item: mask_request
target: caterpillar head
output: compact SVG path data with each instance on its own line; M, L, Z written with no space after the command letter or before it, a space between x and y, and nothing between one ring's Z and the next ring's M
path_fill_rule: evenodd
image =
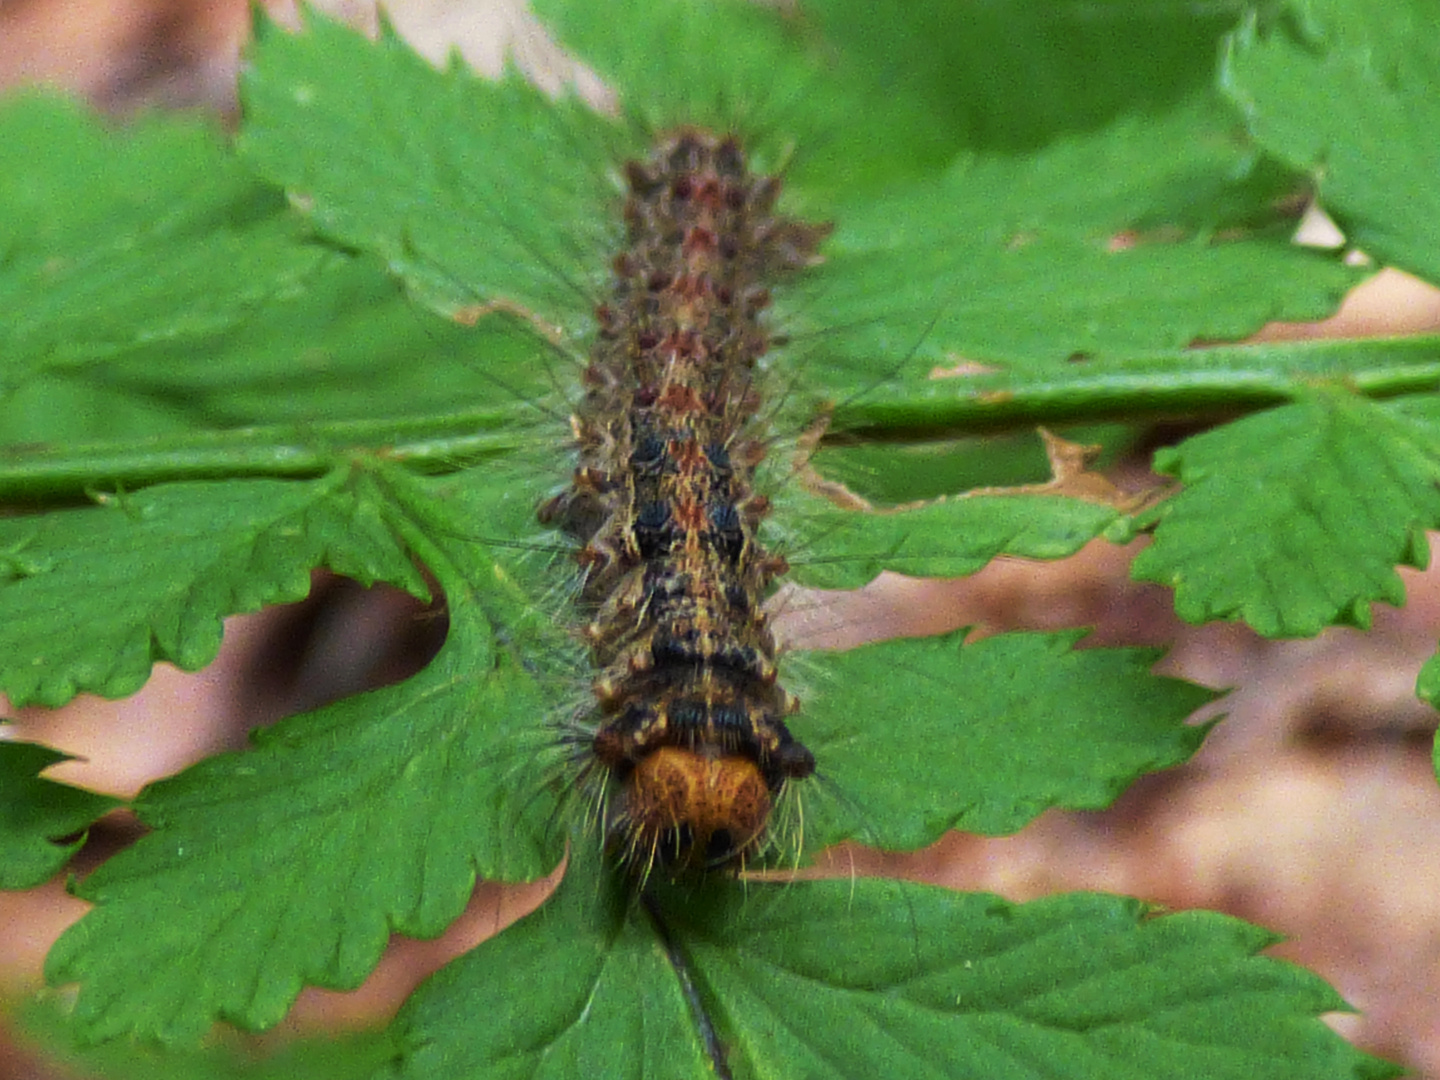
M646 869L657 863L674 872L738 869L762 847L772 804L771 790L760 767L748 756L669 746L656 749L636 764L626 779L617 824L625 858Z

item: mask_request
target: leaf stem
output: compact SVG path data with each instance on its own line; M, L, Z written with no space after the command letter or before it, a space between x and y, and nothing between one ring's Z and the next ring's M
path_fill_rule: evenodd
M322 475L359 451L376 454L428 471L444 471L528 445L523 424L517 425L512 412L477 409L423 417L257 426L163 437L140 441L118 441L68 446L47 444L0 447L0 500L78 496L108 484L134 488L160 482L249 476L302 477Z
M718 1080L733 1080L724 1049L713 1023L693 981L688 960L676 944L657 902L648 890L641 890L641 900L658 938L674 971Z
M963 433L998 428L1214 412L1243 412L1285 403L1319 382L1339 382L1363 396L1380 398L1440 389L1440 335L1388 339L1318 340L1191 349L1126 360L1086 361L1034 371L995 372L881 387L836 407L828 432L863 432L877 438L900 437L919 432Z
M884 440L1109 419L1245 412L1284 403L1323 383L1341 384L1351 392L1377 399L1440 389L1440 334L1388 339L1302 341L1182 350L1129 359L1085 361L1030 371L1018 370L879 385L836 406L827 431ZM248 476L319 476L361 452L405 464L420 472L445 472L530 446L533 434L514 409L487 407L421 416L269 425L167 436L139 442L119 440L69 446L52 444L0 447L0 501L75 499L106 485L133 488L166 481Z

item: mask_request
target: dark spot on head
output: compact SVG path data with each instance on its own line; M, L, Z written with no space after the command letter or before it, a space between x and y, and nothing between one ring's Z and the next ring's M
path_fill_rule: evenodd
M695 133L687 132L679 137L670 155L670 164L672 171L681 172L695 169L705 151L705 144Z
M705 863L710 864L718 864L727 861L735 852L735 845L729 829L719 828L710 834L705 846Z

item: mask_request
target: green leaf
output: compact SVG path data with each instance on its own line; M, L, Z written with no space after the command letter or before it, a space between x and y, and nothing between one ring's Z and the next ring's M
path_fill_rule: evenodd
M777 550L793 552L792 581L815 588L856 588L887 569L918 577L955 577L975 573L998 555L1051 560L1070 556L1121 517L1114 507L1062 496L1032 494L974 495L931 502L917 508L892 511L869 511L843 508L792 485L776 496L776 522L767 534L777 538Z
M67 755L40 745L5 740L5 729L0 726L0 889L26 889L42 884L58 872L85 841L84 831L99 817L119 804L119 800L40 777L42 770L68 759Z
M1368 627L1371 601L1403 604L1404 586L1393 568L1401 564L1424 568L1429 557L1424 530L1440 526L1440 403L1431 395L1379 405L1340 391L1317 390L1296 402L1234 422L1156 453L1155 470L1181 478L1186 488L1158 508L1154 543L1138 556L1131 569L1136 580L1159 582L1174 588L1177 614L1189 622L1239 618L1267 637L1312 636L1331 623Z
M150 122L122 134L111 134L75 104L28 94L0 109L0 200L6 211L0 229L0 301L8 314L0 333L0 385L10 392L44 371L88 365L137 344L161 341L182 342L232 326L269 298L294 288L332 256L322 249L297 243L297 227L276 190L256 183L237 167L214 132L190 123Z
M364 474L342 469L325 478L304 482L260 480L181 483L101 497L99 506L0 520L0 684L13 702L59 705L83 690L117 698L140 689L155 661L168 660L189 671L212 661L220 645L222 616L303 598L309 591L311 569L323 565L367 583L385 579L424 597L427 587L378 515L375 496Z
M231 156L217 125L174 114L142 116L123 126L112 125L74 99L29 91L8 95L0 112L0 201L11 211L0 225L1 246L8 252L83 251L98 242L113 242L128 234L180 237L201 235L217 228L247 226L279 217L286 206L279 190L259 183Z
M1434 708L1440 708L1440 653L1431 656L1422 667L1417 678L1416 691L1417 697ZM1440 739L1436 739L1433 750L1434 765L1438 779L1440 777Z
M563 378L552 348L521 321L497 316L470 328L437 318L407 302L371 259L335 262L314 277L306 293L272 305L266 317L184 347L145 347L114 357L106 365L42 376L0 403L0 435L18 444L0 448L0 499L28 501L82 497L101 483L132 489L169 480L249 475L315 477L364 448L428 471L442 471L564 440L567 403L558 387ZM171 432L137 440L136 433Z
M1416 693L1419 698L1434 707L1440 707L1440 653L1426 661L1422 668L1418 677Z
M601 6L578 0L540 0L536 9L564 42L621 94L621 107L656 131L681 121L724 128L736 125L759 138L765 158L794 153L785 169L787 181L805 189L878 188L908 175L945 166L964 148L1012 152L1034 149L1063 133L1100 126L1122 112L1160 111L1211 81L1220 36L1235 24L1241 3L1214 5L1199 13L1180 5L994 3L960 8L943 0L913 0L902 18L863 0L809 0L800 9L778 11L735 0L692 3L620 0Z
M1380 261L1406 269L1433 282L1440 282L1440 199L1434 180L1440 172L1440 106L1433 92L1435 72L1440 69L1440 36L1435 33L1440 11L1432 0L1397 0L1383 4L1350 3L1345 0L1289 0L1286 17L1263 21L1252 15L1230 41L1225 58L1222 86L1244 113L1252 134L1265 149L1315 177L1322 203L1353 244Z
M1154 918L1139 901L1081 893L1024 904L907 883L861 880L668 888L657 906L694 982L696 1001L714 1025L715 1044L735 1077L896 1078L949 1076L1090 1078L1203 1077L1207 1080L1379 1080L1398 1071L1347 1046L1317 1016L1346 1006L1320 979L1291 965L1255 954L1275 938L1236 920L1200 911ZM527 1077L714 1076L646 901L626 904L612 883L597 888L583 860L549 905L447 966L416 993L394 1022L403 1053L391 1080ZM503 973L521 971L532 992L521 1002Z
M806 0L805 11L819 22L828 41L864 62L855 66L870 74L875 94L921 101L932 129L945 133L944 145L1008 151L1032 150L1066 133L1100 127L1121 113L1162 111L1213 79L1214 59L1222 33L1234 26L1243 2L1198 5L1056 0L1042 5L1006 0L979 5L957 5L944 0L909 0L904 18L866 0ZM887 146L894 136L886 128L865 131L871 142Z
M624 884L609 874L590 845L572 853L570 867L555 896L537 912L443 968L414 993L392 1024L393 1037L402 1050L392 1070L382 1074L395 1080L485 1077L489 1080L627 1076L712 1077L708 1064L690 1029L692 1018L653 931ZM515 976L523 978L524 994L517 993Z
M290 191L323 234L337 241L379 254L416 295L443 312L477 317L499 300L567 333L587 329L609 267L603 258L576 259L619 248L618 189L605 170L619 159L624 131L569 97L553 102L512 72L500 83L483 80L458 64L438 73L388 30L376 44L313 12L303 33L292 35L262 20L242 86L245 121L238 147L251 166Z
M1053 478L1043 439L1034 430L946 439L925 439L884 441L851 439L844 436L822 441L808 463L827 479L842 483L847 490L867 500L888 505L905 504L987 487L1040 484ZM1072 443L1102 446L1102 456L1093 463L1096 468L1112 468L1144 432L1118 423L1063 429L1054 433Z
M905 883L862 880L794 883L748 900L739 888L669 907L732 1047L738 1075L835 1076L1133 1077L1292 1078L1387 1076L1397 1071L1352 1049L1319 1021L1316 1014L1345 1007L1332 990L1309 972L1255 954L1275 939L1266 931L1205 911L1154 918L1138 900L1082 894L1062 895L1024 905Z
M1230 131L1228 120L1209 96L1198 96L1160 117L1129 115L1092 134L1067 138L1026 156L974 155L963 156L943 177L832 209L838 227L825 249L826 261L776 299L781 323L817 333L816 311L847 331L817 339L825 362L806 366L806 376L842 399L882 377L953 367L957 359L1000 363L1017 370L1051 369L1068 359L1116 358L1245 336L1272 319L1312 319L1327 315L1365 272L1344 266L1336 255L1296 247L1288 241L1294 225L1272 207L1295 183L1273 175Z
M562 852L547 772L563 765L563 751L543 722L555 714L559 689L538 679L533 667L543 647L563 647L565 635L535 606L524 553L502 548L499 556L457 531L464 522L483 521L498 530L534 512L534 498L498 468L483 468L440 481L421 481L392 468L379 471L383 516L423 559L450 601L451 625L443 650L422 673L399 685L351 698L256 733L252 750L213 757L140 793L133 808L153 831L86 878L77 892L98 906L64 934L48 956L46 974L51 983L80 982L74 1018L87 1039L128 1035L180 1042L196 1039L218 1018L248 1029L268 1027L281 1020L304 983L350 990L373 969L391 932L435 937L460 913L479 876L506 880L533 879L551 870Z
M784 884L748 900L741 889L718 890L705 900L667 906L718 1015L740 1075L837 1076L1133 1077L1292 1078L1391 1076L1398 1070L1356 1052L1318 1020L1318 1014L1345 1006L1319 978L1290 965L1255 955L1275 939L1267 931L1205 911L1156 918L1137 900L1085 894L1062 895L1026 904L912 884L863 880Z
M695 4L665 0L617 0L602 7L579 0L540 0L536 8L566 46L596 70L619 96L622 110L643 129L657 133L683 124L744 132L751 161L762 171L783 171L787 185L803 205L825 192L860 185L870 189L917 170L931 169L948 161L955 149L924 101L897 92L887 73L871 71L865 54L842 55L802 17L788 17L772 8L728 0Z
M133 453L156 443L137 444L137 437L290 423L306 425L283 434L286 442L391 447L409 433L402 425L383 426L385 420L456 412L457 402L472 409L483 402L512 425L531 425L555 390L553 349L517 320L493 318L471 328L433 317L406 300L375 259L334 259L310 277L305 290L274 299L262 315L204 336L169 342L151 342L114 353L105 363L49 368L0 400L0 441L18 444L4 453L4 464L43 467L81 452L82 445L112 439ZM318 425L347 420L368 420L374 429L331 434ZM137 485L157 477L114 474L96 468L91 474ZM268 433L252 432L235 436L257 444ZM273 469L295 459L294 451L270 464Z
M807 655L796 663L803 708L792 727L818 760L821 781L814 793L801 790L806 848L820 848L851 835L879 848L912 850L935 842L950 828L996 836L1016 831L1050 807L1097 809L1107 806L1139 775L1183 763L1198 747L1209 727L1185 724L1186 718L1218 695L1189 683L1148 674L1160 654L1149 649L1073 649L1084 630L1051 634L1011 632L963 645L964 632L930 638L885 642L845 652Z
M513 880L547 873L558 858L558 835L545 844L544 816L553 805L524 772L521 734L537 735L536 718L546 712L521 668L477 639L481 629L456 619L445 649L422 674L403 684L292 718L256 736L254 750L215 757L145 790L135 801L136 814L155 831L87 877L78 894L99 906L64 934L47 957L46 976L53 984L80 982L75 1019L90 1040L126 1035L184 1043L198 1038L219 1018L253 1031L279 1023L304 984L354 990L374 968L392 932L435 937L462 911L480 873Z

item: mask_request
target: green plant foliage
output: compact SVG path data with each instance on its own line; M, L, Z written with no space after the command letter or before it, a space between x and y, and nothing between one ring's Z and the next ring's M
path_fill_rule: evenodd
M797 553L793 579L799 583L818 588L856 588L873 579L881 570L890 568L915 576L960 576L977 571L994 558L1003 555L1039 559L1061 558L1073 554L1122 516L1114 507L1056 495L981 495L928 503L914 508L888 512L860 512L840 508L797 487L786 490L778 501L782 524L787 514L793 519L786 540ZM848 553L842 558L806 560L806 555L833 547L833 536L844 534Z
M308 278L305 289L275 298L222 329L178 341L141 343L85 367L45 368L0 400L0 434L15 446L0 449L0 485L10 496L79 490L103 480L138 482L218 471L215 462L196 463L197 455L220 453L226 475L244 467L239 454L248 454L256 470L271 475L290 467L302 473L320 472L338 447L405 440L406 428L395 421L454 412L457 400L471 407L470 433L531 424L535 411L524 402L554 387L526 373L538 350L535 336L513 321L493 320L473 330L430 317L409 303L375 260L330 260ZM492 369L478 374L474 364L477 347L492 359ZM498 391L497 378L515 392ZM433 439L434 420L423 433Z
M1343 1004L1311 975L1255 955L1271 937L1219 915L1157 916L1130 899L1067 895L1025 905L886 882L653 882L641 897L604 866L557 732L588 694L562 539L539 530L536 504L565 481L564 425L623 226L621 168L661 131L688 123L739 129L758 169L784 173L783 213L836 224L822 263L776 293L766 542L794 560L796 583L856 586L884 571L970 574L997 556L1061 559L1097 537L1156 533L1136 572L1171 585L1187 618L1243 618L1268 634L1308 634L1400 597L1393 566L1421 562L1421 530L1435 521L1437 341L1196 348L1197 340L1240 338L1269 319L1323 316L1364 272L1287 242L1315 162L1267 131L1260 89L1247 115L1263 152L1215 84L1215 55L1240 14L1229 5L996 4L975 15L929 0L881 21L871 5L823 0L790 15L735 2L547 0L538 6L619 97L615 116L454 65L436 72L387 31L373 43L315 15L293 36L261 21L246 76L238 152L182 122L109 133L71 107L29 98L0 113L0 217L7 231L0 292L23 316L0 332L0 495L27 500L27 513L0 520L0 684L18 703L134 691L159 658L194 668L214 657L224 615L303 596L315 566L445 599L450 633L436 660L408 681L291 718L140 793L132 808L151 832L73 887L96 906L51 951L47 977L79 986L66 1037L194 1043L219 1019L253 1030L277 1024L305 984L353 988L373 969L391 932L435 936L461 911L478 877L531 881L571 858L560 893L537 913L431 978L377 1043L286 1064L298 1078L362 1066L377 1076L616 1075L861 1076L1385 1077L1391 1069L1346 1047L1316 1017ZM1149 673L1153 651L1077 648L1080 632L894 642L784 660L806 707L793 724L820 764L776 827L808 849L852 835L913 849L956 827L997 835L1050 808L1103 808L1139 775L1186 761L1208 729L1186 721L1213 693ZM1016 482L1015 454L968 461L948 486L905 482L905 453L989 432L1258 406L1264 411L1186 441L1157 460L1185 488L1138 518L1124 499L1082 500L1063 484L965 494ZM0 744L6 885L51 873L108 802L36 778L50 753ZM1237 95L1285 41L1323 42L1353 67L1360 37L1313 20L1245 23L1231 42L1227 88ZM826 466L869 470L878 509L825 485ZM811 477L785 442L824 432ZM1366 190L1346 226L1388 219ZM1107 42L1124 58L1090 78Z
M860 176L878 175L890 180L916 166L917 139L922 147L931 141L924 128L931 117L903 96L878 108L863 69L837 55L832 43L809 34L803 19L788 19L747 4L671 5L661 11L641 0L621 0L606 10L570 0L542 0L535 7L563 41L601 75L618 95L624 125L647 143L653 134L683 123L719 129L739 128L747 132L747 152L755 169L771 172L783 169L792 194L854 184ZM897 125L893 155L872 140L847 138L847 128L879 124L882 115ZM797 133L813 136L799 143Z
M1184 725L1185 718L1216 695L1185 682L1159 679L1147 673L1160 655L1151 650L1072 649L1083 631L1055 634L1007 633L962 646L963 633L895 642L806 657L811 701L805 712L807 743L822 764L822 780L833 784L850 805L805 815L806 841L825 846L851 836L884 849L914 849L933 843L951 828L991 835L1013 834L1049 806L1083 809L1107 807L1136 776L1182 763L1198 748L1207 728ZM866 820L854 821L850 807L862 807Z
M843 103L848 130L865 129L874 107L849 107L855 82L880 84L886 111L862 141L891 155L900 139L890 127L896 116L923 115L931 132L955 123L956 103L983 100L997 115L960 120L961 129L1007 125L1035 107L1034 71L1057 69L1028 60L1022 86L993 79L975 99L958 92L955 80L995 69L997 54L977 22L1013 35L1015 17L1045 27L1029 41L1065 42L1066 63L1080 63L1102 35L1077 5L1059 5L1054 13L1006 11L985 16L928 3L886 33L856 4L818 4L822 20L865 57L809 74L804 95L767 95L764 68L741 59L724 91L695 78L688 61L707 40L722 40L744 58L753 55L742 26L727 23L705 38L705 7L681 20L645 19L654 44L633 41L633 26L592 5L552 2L563 31L622 88L640 67L636 105L653 127L695 113L707 120L713 100L781 101L759 126L791 132L801 158L790 186L805 213L838 221L825 266L793 294L786 309L801 325L817 311L843 310L854 331L826 341L825 364L813 376L853 393L857 371L890 371L906 353L917 367L958 355L1032 366L1080 353L1111 354L1242 334L1269 318L1302 318L1326 311L1356 276L1329 259L1295 251L1273 202L1300 183L1233 137L1233 120L1207 87L1179 94L1196 55L1167 74L1167 110L1116 118L1110 130L1060 142L1027 157L1001 153L988 140L953 135L946 175L884 198L820 203L809 188L831 189L849 170L861 139L837 136L830 103ZM1105 66L1107 85L1066 99L1092 123L1109 115L1108 95L1156 93L1152 71L1162 58L1151 46L1146 64ZM1110 36L1153 33L1154 17L1117 8L1102 23ZM1192 43L1221 32L1217 18L1177 20L1173 11L1159 21L1184 22ZM923 62L899 77L887 50L895 37ZM1056 122L1031 116L1008 131L1038 133ZM1129 251L1111 250L1121 232L1143 241ZM805 146L825 147L824 162L806 162ZM1081 44L1073 35L1084 20L1096 38ZM945 65L926 66L923 57L946 48Z
M1440 655L1430 657L1422 668L1417 680L1417 696L1422 700L1434 706L1440 707Z
M313 19L304 34L293 36L262 23L253 66L244 80L247 119L239 148L258 171L298 194L320 231L333 238L377 253L416 293L448 314L501 300L574 334L590 325L590 298L603 289L607 268L602 261L577 280L576 253L618 248L617 189L604 173L603 164L642 148L617 142L613 126L574 100L551 101L516 75L491 83L458 66L441 76L397 38L387 32L377 46L324 19Z
M139 343L186 342L230 326L270 297L298 288L330 254L297 242L301 234L277 192L249 177L213 132L191 124L153 121L121 137L108 136L79 106L36 95L14 101L0 119L0 203L7 209L0 227L0 295L7 313L0 335L4 364L0 385L9 394L39 374L87 367Z
M369 519L386 524L423 558L451 603L451 626L444 650L420 675L402 684L287 720L256 736L254 750L212 758L142 792L133 809L154 832L86 878L78 894L98 904L51 951L46 972L54 982L81 982L74 1018L95 1038L131 1033L168 1040L192 1041L219 1017L249 1028L266 1028L281 1019L303 983L352 988L374 967L390 930L431 937L458 915L479 876L518 881L546 874L561 856L554 801L533 761L547 738L536 718L555 715L561 684L536 675L535 658L563 651L563 638L541 615L543 573L526 554L462 539L470 521L508 533L532 515L537 492L517 487L514 474L479 468L428 482L385 468L364 489ZM956 823L978 831L1011 832L1049 805L1085 808L1106 804L1142 771L1176 764L1190 755L1204 733L1183 720L1212 696L1194 687L1145 674L1157 655L1124 650L1067 651L1075 636L1009 635L962 649L957 637L808 659L817 697L807 736L827 759L827 779L849 802L818 800L806 831L817 845L856 835L896 847L921 847ZM880 729L856 733L854 703L874 691L866 711L896 710L909 721L887 739L888 771L876 768ZM1092 743L1088 758L1055 736L1062 730ZM905 693L879 675L898 666L906 672ZM893 785L897 774L908 778L907 798ZM280 484L303 493L322 484ZM166 494L190 485L167 485L148 490Z
M222 616L302 598L309 592L309 569L324 563L367 584L384 579L425 596L424 582L378 517L364 484L341 473L311 482L260 480L165 485L106 497L99 506L0 520L0 543L5 554L5 617L0 627L0 685L13 703L62 704L82 690L118 697L139 690L155 661L167 659L191 671L211 662L220 646ZM66 633L76 618L86 620L87 634L79 637Z
M498 754L515 727L543 711L510 661L495 658L483 677L473 672L476 655L485 656L474 631L462 624L453 627L446 651L418 679L293 719L263 733L249 753L222 755L151 787L134 803L140 818L158 829L87 878L78 892L100 906L64 935L47 958L47 977L56 983L82 982L75 1018L90 1039L134 1032L166 1041L193 1041L220 1017L252 1030L272 1026L284 1017L303 983L353 990L373 969L392 931L432 938L458 916L475 885L477 867L490 877L537 876L551 868L537 862L550 806L516 782L525 758Z
M1374 404L1349 393L1320 391L1292 404L1227 425L1157 454L1156 467L1185 481L1186 490L1159 506L1155 542L1137 557L1132 570L1137 579L1159 581L1175 589L1177 613L1191 622L1240 618L1266 636L1309 636L1336 622L1368 628L1370 601L1403 604L1403 586L1393 567L1398 563L1424 568L1430 555L1424 529L1440 527L1440 428L1405 404Z
M304 982L352 989L373 969L391 931L434 937L460 913L479 875L519 881L546 874L560 858L563 835L549 825L555 806L533 764L546 736L539 721L554 710L527 664L527 655L556 643L537 640L555 634L514 580L524 575L512 551L497 561L481 544L458 542L446 527L453 521L504 524L508 513L533 514L534 499L514 499L504 476L472 470L457 481L424 482L393 469L371 490L381 516L412 543L452 602L449 635L441 653L418 677L294 718L256 734L252 751L216 756L141 792L133 809L155 831L87 877L78 892L99 906L64 935L46 961L53 981L82 983L74 1017L92 1038L132 1032L169 1041L194 1040L219 1016L254 1030L281 1020Z
M698 989L737 1076L853 1077L898 1076L1078 1077L1313 1078L1318 1076L1383 1077L1393 1071L1351 1049L1320 1024L1295 1024L1294 1017L1344 1007L1331 989L1301 969L1254 955L1275 939L1264 931L1209 912L1155 917L1137 900L1081 894L1063 895L1024 905L912 884L861 880L667 890L657 904L704 984ZM421 988L396 1020L396 1037L406 1050L391 1077L714 1076L646 912L624 888L572 869L552 903L450 965ZM521 997L495 972L523 971L535 994Z
M1440 107L1433 92L1435 72L1440 69L1440 39L1434 32L1440 11L1432 0L1404 0L1378 5L1328 0L1291 0L1282 18L1262 20L1252 14L1230 43L1222 84L1242 111L1255 138L1269 152L1314 176L1321 199L1353 244L1378 259L1434 281L1440 279L1440 203L1433 179L1440 171Z
M825 342L825 364L807 368L808 388L853 392L859 380L895 375L899 356L919 368L958 354L1035 365L1080 353L1113 354L1241 335L1272 319L1325 315L1359 275L1333 258L1288 245L1291 222L1273 209L1277 196L1299 188L1299 179L1271 169L1231 135L1232 121L1209 92L1180 103L1162 116L1118 119L1110 129L1023 157L963 154L941 179L919 181L899 194L851 203L818 198L845 171L830 160L786 176L797 210L838 221L823 267L778 302L780 318L803 334L819 311L844 311L852 331ZM260 44L266 61L246 81L249 123L240 146L265 174L297 192L325 233L378 250L419 294L446 311L507 300L562 330L584 329L614 241L616 190L594 164L637 152L641 138L632 125L608 123L567 100L552 104L514 79L486 84L458 69L438 78L396 40L373 49L318 21L306 38L271 34ZM617 77L643 69L633 105L647 128L710 121L733 100L753 101L800 60L769 61L781 44L771 23L738 5L720 4L648 15L638 42L612 7L564 7L561 26L576 24L582 44L599 37ZM763 125L765 144L824 145L833 76L806 63L806 91ZM361 126L417 145L382 177L375 160L357 162ZM689 61L701 40L726 40L725 66L697 71ZM357 69L387 80L385 93L356 94ZM1121 232L1142 241L1126 251L1110 250Z
M843 438L823 443L809 461L821 475L844 485L851 493L884 505L908 504L986 486L1009 486L1042 483L1052 479L1052 468L1045 451L1045 443L1036 430L1018 433L893 442L885 446L859 440L848 445ZM1132 446L1134 430L1118 423L1070 428L1057 433L1074 444L1101 447L1102 453L1094 465L1109 468Z
M1014 152L1035 149L1061 136L1100 127L1122 113L1162 112L1198 89L1212 85L1214 48L1246 5L1237 2L1212 4L1203 13L1188 5L1062 0L1046 4L957 5L940 0L919 0L907 6L907 18L897 19L882 7L860 0L821 0L802 9L823 28L825 40L855 59L860 73L869 77L868 98L917 98L937 144ZM872 145L885 145L894 135L877 117L861 138Z
M68 759L66 755L43 746L20 742L0 741L0 889L22 889L39 885L57 873L85 841L85 831L93 821L118 804L116 800L38 776L45 768Z
M827 363L817 377L835 386L839 397L859 379L875 378L877 358L905 356L911 372L953 363L956 356L1022 369L1053 366L1072 357L1117 357L1247 334L1272 318L1309 319L1327 313L1360 275L1334 258L1288 244L1293 225L1272 204L1297 182L1272 171L1231 133L1228 119L1208 95L1182 103L1160 117L1126 116L1095 133L1072 137L1025 156L966 153L938 178L889 197L841 207L825 265L806 278L791 301L797 310L842 309L861 327L826 353Z

